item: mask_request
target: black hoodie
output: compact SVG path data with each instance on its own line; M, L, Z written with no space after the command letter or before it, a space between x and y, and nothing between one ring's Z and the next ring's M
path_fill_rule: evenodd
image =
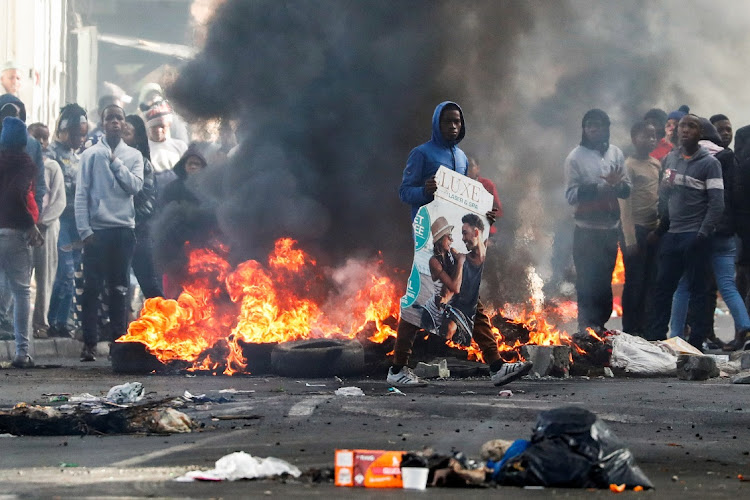
M185 167L187 160L191 157L195 157L199 159L204 169L208 165L203 155L192 144L175 165L173 170L177 178L166 186L161 194L161 205L164 206L171 202L184 202L196 205L200 204L198 197L186 186L187 174Z
M35 191L34 197L40 213L42 212L43 204L43 198L47 191L47 187L44 174L44 160L42 154L42 149L40 143L29 134L27 138L26 152L32 159L37 168L35 179L34 181ZM18 118L25 123L26 119L26 111L25 106L19 98L11 94L6 93L0 96L0 109L7 104L13 104L20 110ZM0 121L0 129L3 127Z

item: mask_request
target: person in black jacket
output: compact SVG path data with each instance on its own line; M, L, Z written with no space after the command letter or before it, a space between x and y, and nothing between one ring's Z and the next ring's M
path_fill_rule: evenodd
M160 195L161 200L160 204L165 206L173 202L182 203L188 203L194 205L200 205L200 200L186 184L190 176L198 172L206 167L207 163L204 157L192 144L175 165L173 170L177 177L164 188Z
M735 154L737 162L732 188L733 194L735 231L739 240L739 245L736 262L736 284L739 292L745 303L746 308L750 309L750 124L737 130L734 138L735 142ZM726 346L726 350L738 349L743 348L747 349L750 336L737 332L735 339Z
M154 214L156 206L157 189L155 173L153 166L150 161L150 151L147 134L144 122L139 116L132 114L126 117L126 125L123 130L122 139L128 145L140 151L143 156L144 166L144 181L143 188L134 197L136 243L132 263L132 267L142 292L145 298L150 298L163 296L162 284L155 270L153 258L153 243L150 233L150 221Z

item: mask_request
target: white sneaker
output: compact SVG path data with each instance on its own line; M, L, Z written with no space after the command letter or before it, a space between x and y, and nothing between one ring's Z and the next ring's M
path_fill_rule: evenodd
M416 376L410 368L404 365L399 372L395 373L393 371L393 367L389 368L387 379L388 383L394 386L409 387L423 387L428 385L427 382Z
M515 380L529 373L533 365L532 361L527 362L505 363L497 372L491 373L491 379L494 385L497 386L503 385Z

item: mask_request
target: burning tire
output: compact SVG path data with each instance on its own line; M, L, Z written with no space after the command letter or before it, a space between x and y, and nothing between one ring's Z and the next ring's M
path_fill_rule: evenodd
M364 370L364 350L361 344L355 340L314 339L282 343L275 347L271 354L271 365L273 372L279 375L291 377L330 377L338 375L354 375L361 374Z

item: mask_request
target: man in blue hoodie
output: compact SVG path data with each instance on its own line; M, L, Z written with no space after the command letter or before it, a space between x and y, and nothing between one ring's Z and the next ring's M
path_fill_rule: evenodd
M114 104L103 109L102 121L105 134L103 139L82 153L77 179L74 208L76 223L80 237L84 244L84 283L81 307L84 344L80 361L94 361L96 344L98 340L98 299L106 281L110 302L108 311L112 327L113 340L127 332L127 294L129 283L129 271L135 246L135 214L133 198L143 187L143 157L139 151L126 145L121 136L125 118L123 109Z
M400 200L411 205L411 215L412 221L420 207L433 201L437 186L434 176L441 165L451 169L463 175L467 174L468 160L464 152L457 145L465 137L465 123L461 108L454 102L447 101L438 105L433 114L431 140L413 149L408 158L399 192ZM533 365L529 362L513 363L505 363L500 357L497 347L497 342L489 319L480 301L477 301L476 311L472 336L481 350L486 363L490 365L491 380L496 385L506 384L528 373ZM417 377L407 365L419 327L405 321L399 321L397 329L397 338L394 350L394 362L388 373L387 382L395 386L425 386L425 382ZM486 214L490 223L494 223L497 211L494 209Z

